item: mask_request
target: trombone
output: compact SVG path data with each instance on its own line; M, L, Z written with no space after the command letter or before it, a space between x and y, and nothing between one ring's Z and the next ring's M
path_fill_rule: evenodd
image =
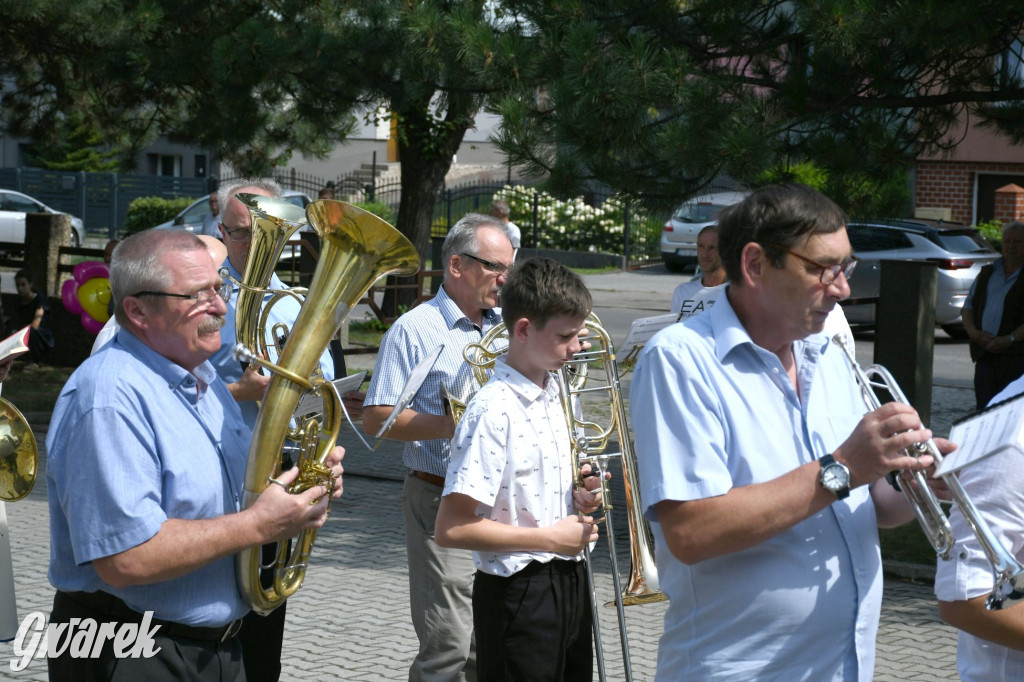
M962 515L977 538L993 571L994 586L985 606L990 610L1000 610L1005 605L1014 606L1024 598L1024 567L998 540L954 473L949 473L942 477ZM922 471L915 471L913 483L900 486L933 548L941 559L948 560L955 541L949 522L936 497L927 485L927 478ZM837 334L832 339L842 350L859 384L863 398L870 411L883 405L876 391L885 391L894 401L909 403L893 376L883 367L876 364L863 370L856 361L843 335ZM932 439L926 442L917 443L906 450L909 455L917 457L927 454L932 456L938 465L944 458Z
M630 437L625 407L622 400L614 348L609 335L596 315L590 314L586 323L591 348L580 352L558 372L562 390L563 410L568 422L574 471L578 477L581 465L589 464L601 481L603 521L606 526L625 677L628 682L632 679L624 606L651 603L667 599L659 589L657 571L653 556L653 540L649 526L644 519L638 490L634 487L638 480L637 461ZM609 462L616 458L621 459L630 539L631 569L627 585L623 589L618 566L611 512L613 508L605 477ZM590 586L599 680L606 679L593 571L589 546L585 548ZM585 395L595 395L611 408L606 425L587 418L582 410ZM588 370L589 365L600 363L605 371L603 381ZM608 452L609 441L613 435L619 443L619 452Z

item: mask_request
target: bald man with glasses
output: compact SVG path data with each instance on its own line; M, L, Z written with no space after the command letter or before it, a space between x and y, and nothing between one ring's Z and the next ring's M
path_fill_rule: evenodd
M472 619L472 585L475 568L470 551L439 548L434 539L434 525L447 473L455 421L446 413L442 393L442 384L453 396L465 400L477 389L471 370L463 358L463 350L469 343L478 343L501 319L497 294L513 261L513 248L504 225L494 217L470 213L453 225L442 246L443 283L436 296L401 316L384 336L364 405L364 429L374 435L391 412L416 364L441 345L443 349L413 400L399 416L386 437L406 442L403 459L408 471L402 499L408 556L411 611L420 649L410 669L409 680L476 680Z

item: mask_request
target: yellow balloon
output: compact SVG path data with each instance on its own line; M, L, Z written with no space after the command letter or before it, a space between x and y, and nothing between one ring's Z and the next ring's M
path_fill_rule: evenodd
M111 299L111 293L109 279L97 277L88 280L78 286L77 297L83 309L94 319L99 322L104 323L109 319L108 307Z

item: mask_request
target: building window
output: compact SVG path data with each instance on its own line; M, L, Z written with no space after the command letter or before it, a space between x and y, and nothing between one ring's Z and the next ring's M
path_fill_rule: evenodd
M1022 55L1024 51L1024 39L1018 38L1012 42L1008 48L996 59L996 65L999 84L1001 88L1021 87L1024 83L1024 59Z
M181 157L177 155L160 155L158 166L158 175L162 176L181 177Z
M207 176L207 158L205 154L196 154L194 162L194 175L198 178L203 178Z

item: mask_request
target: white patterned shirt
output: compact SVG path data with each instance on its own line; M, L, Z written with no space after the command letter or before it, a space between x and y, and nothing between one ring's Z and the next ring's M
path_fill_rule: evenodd
M411 372L422 359L441 344L444 348L416 395L407 407L421 413L440 415L445 414L445 406L441 396L442 381L452 395L464 401L478 388L470 367L464 359L463 350L469 343L479 343L484 334L501 322L500 307L484 311L482 328L471 322L447 294L442 286L434 297L399 317L383 337L364 406L396 405ZM445 438L406 442L402 461L408 468L442 477L446 474L449 459L450 441Z
M543 389L506 364L503 358L498 358L492 378L472 399L452 438L452 453L443 494L461 493L478 501L477 516L517 527L548 527L575 513L572 500L573 477L568 426L562 406L558 381L550 373ZM582 554L569 556L539 551L493 552L473 551L475 566L483 573L504 577L517 573L533 560L545 564L553 559L581 560Z

